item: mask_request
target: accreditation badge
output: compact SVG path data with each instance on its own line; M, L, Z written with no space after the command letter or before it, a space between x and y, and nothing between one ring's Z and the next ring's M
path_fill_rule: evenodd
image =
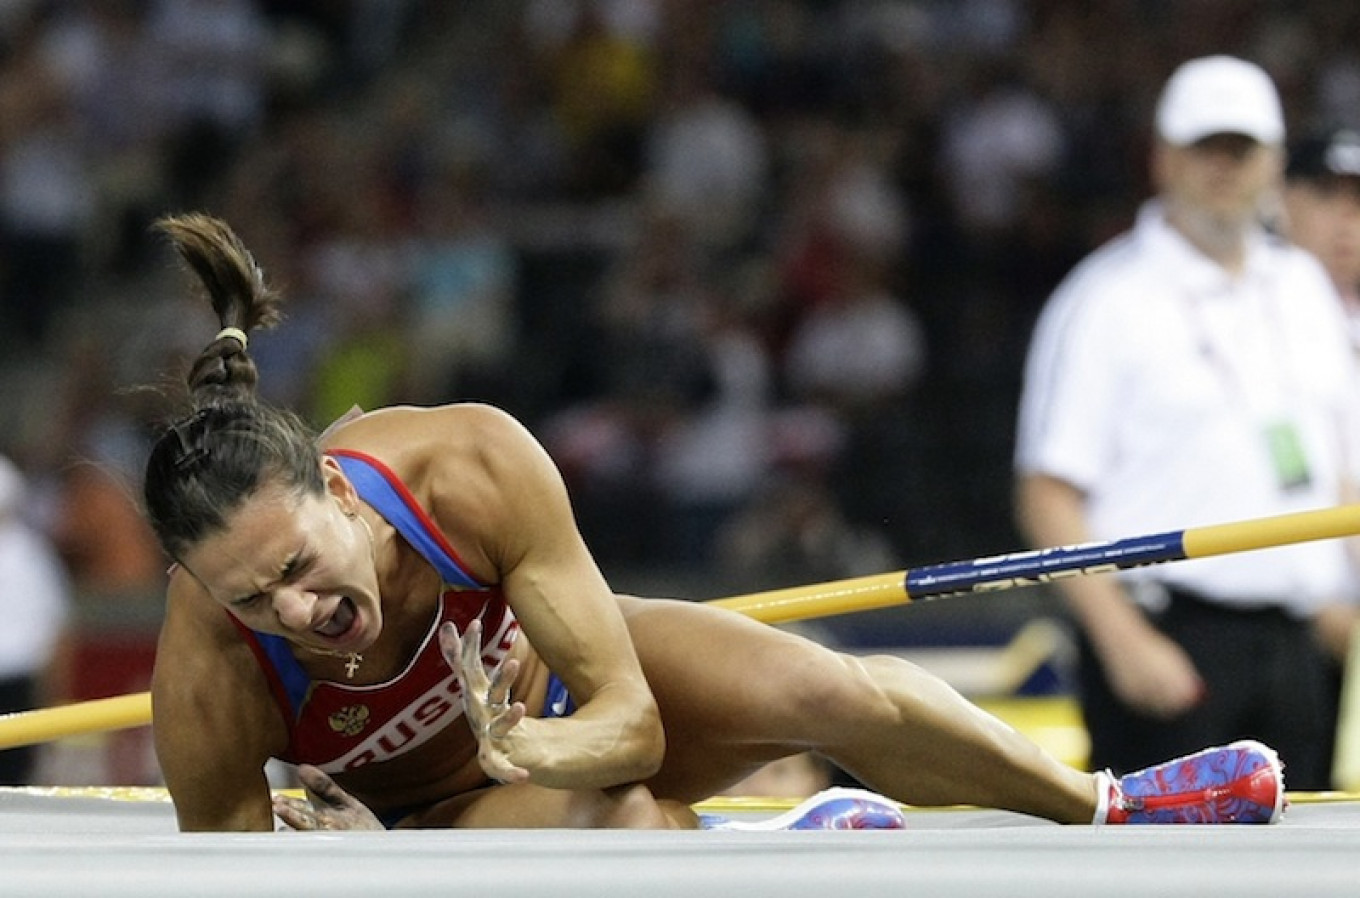
M1289 491L1305 488L1310 484L1311 480L1307 457L1297 429L1292 421L1282 420L1268 424L1265 428L1264 434L1277 481L1282 490Z

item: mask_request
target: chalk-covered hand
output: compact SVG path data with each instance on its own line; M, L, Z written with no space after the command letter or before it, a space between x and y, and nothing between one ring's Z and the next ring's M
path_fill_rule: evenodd
M440 647L445 659L458 677L467 721L479 744L478 758L483 771L492 778L503 783L519 783L529 780L530 772L515 762L516 752L525 735L520 725L527 713L523 702L510 702L511 690L519 671L519 661L508 659L489 675L481 658L482 626L480 620L472 620L461 637L453 623L445 623L439 630Z
M385 828L372 811L337 785L331 777L319 769L310 765L299 765L298 773L305 790L306 800L275 793L272 802L274 814L293 830L305 831L326 830L381 830Z

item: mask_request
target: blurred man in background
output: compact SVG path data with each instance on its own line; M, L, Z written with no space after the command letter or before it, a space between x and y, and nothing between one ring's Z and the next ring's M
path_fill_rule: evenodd
M1219 55L1186 62L1167 81L1157 108L1152 170L1157 196L1143 207L1133 230L1104 246L1072 272L1047 303L1033 337L1021 400L1016 461L1019 525L1036 546L1064 545L1178 529L1335 505L1347 494L1354 428L1354 364L1331 283L1315 258L1267 233L1261 222L1264 205L1276 196L1284 166L1284 117L1274 85L1264 69L1243 60ZM1345 599L1351 580L1344 545L1332 540L1060 582L1083 636L1078 685L1095 767L1125 771L1202 744L1253 736L1276 744L1296 789L1328 789L1328 750L1336 727L1334 694L1313 625L1322 610Z

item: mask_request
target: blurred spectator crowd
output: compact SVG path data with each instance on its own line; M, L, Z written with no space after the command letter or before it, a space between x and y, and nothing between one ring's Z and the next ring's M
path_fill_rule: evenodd
M322 426L351 407L474 399L498 403L528 422L564 468L588 540L617 586L702 597L848 576L1020 548L1010 522L1011 439L1021 360L1037 308L1074 261L1129 223L1145 188L1149 109L1170 69L1190 56L1226 51L1260 61L1279 82L1292 128L1360 123L1360 6L1342 0L335 0L14 0L0 5L0 447L40 486L29 513L54 538L82 595L157 594L162 565L135 512L145 438L167 407L154 392L216 329L149 227L159 214L197 208L228 219L289 298L287 321L252 342L266 395Z

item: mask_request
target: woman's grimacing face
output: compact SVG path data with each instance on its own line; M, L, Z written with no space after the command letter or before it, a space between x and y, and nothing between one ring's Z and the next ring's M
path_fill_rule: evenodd
M357 500L343 476L329 459L324 464L328 491L321 495L300 495L294 490L266 484L228 517L226 526L184 553L181 564L202 584L214 600L255 631L279 635L308 648L341 653L361 652L375 641L383 623L371 540L365 523L353 514Z

